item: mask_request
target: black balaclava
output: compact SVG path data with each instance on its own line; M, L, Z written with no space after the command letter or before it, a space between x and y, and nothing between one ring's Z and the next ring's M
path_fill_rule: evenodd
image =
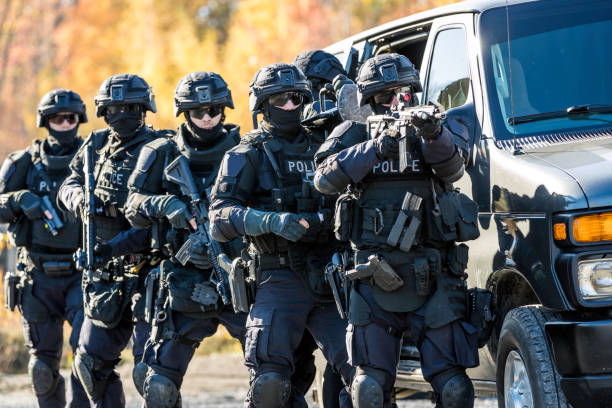
M192 147L201 148L209 147L214 144L224 135L223 126L225 118L225 113L222 113L219 123L210 129L199 128L191 119L188 112L185 112L186 123L186 127L188 131L186 135L187 141Z
M132 138L144 123L145 113L143 112L121 112L114 114L105 114L105 121L120 140L125 140Z
M304 104L293 110L286 110L270 105L267 100L262 105L264 119L263 124L266 129L272 133L278 133L279 136L290 141L293 141L299 133L302 128L300 122Z
M77 124L73 129L66 131L59 131L52 129L47 123L46 127L49 133L48 140L51 151L49 152L55 155L61 155L66 152L69 152L75 144L77 139L79 125Z

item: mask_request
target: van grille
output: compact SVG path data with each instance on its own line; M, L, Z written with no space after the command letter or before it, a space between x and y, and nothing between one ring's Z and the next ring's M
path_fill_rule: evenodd
M575 143L587 140L591 141L612 138L612 127L607 127L594 130L584 130L572 132L565 132L525 137L517 137L515 143L511 140L502 140L496 141L497 147L510 151L514 151L514 144L522 150L529 150L554 145Z

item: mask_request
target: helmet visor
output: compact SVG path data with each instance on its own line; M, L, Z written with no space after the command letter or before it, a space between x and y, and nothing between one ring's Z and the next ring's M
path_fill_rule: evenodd
M270 104L276 107L282 107L286 105L288 101L292 100L291 101L295 106L299 106L303 103L305 98L303 94L299 92L284 92L282 93L274 94L270 96L268 100Z

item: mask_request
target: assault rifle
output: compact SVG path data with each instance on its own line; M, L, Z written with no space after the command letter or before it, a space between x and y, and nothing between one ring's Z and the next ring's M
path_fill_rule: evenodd
M231 303L228 290L229 285L227 273L221 268L218 262L218 258L223 252L219 244L209 236L208 204L199 194L189 167L188 161L184 156L180 155L165 168L164 173L167 179L180 187L182 193L190 198L190 209L196 220L197 227L197 231L191 234L187 240L177 252L175 258L184 266L189 260L190 256L189 252L194 242L200 242L205 245L210 259L213 265L213 270L210 279L215 286L225 306Z
M398 107L392 107L391 112L386 114L369 116L366 121L367 128L370 139L374 139L380 136L385 132L389 132L390 136L399 138L399 171L402 172L408 167L408 161L411 150L420 133L419 127L415 125L415 121L422 122L433 122L445 119L446 115L438 105L423 105L410 107L402 103Z
M75 255L76 266L79 270L86 271L88 280L93 280L94 271L97 266L95 258L94 250L96 243L96 228L94 219L95 211L95 198L94 194L95 186L94 169L93 148L91 143L87 143L84 148L84 159L83 170L85 178L84 195L82 206L83 238L83 243L82 247L78 249Z

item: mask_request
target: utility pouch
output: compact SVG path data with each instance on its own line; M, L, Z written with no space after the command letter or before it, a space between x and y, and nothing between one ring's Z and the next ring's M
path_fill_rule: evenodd
M86 316L90 318L95 326L105 328L115 328L120 322L126 309L131 302L131 296L137 284L137 278L129 278L125 276L123 278L110 280L96 279L86 282L83 292L84 300L84 309Z
M477 222L478 209L476 203L464 194L454 190L437 195L439 211L434 217L433 221L438 235L437 240L449 242L451 241L462 242L472 240L478 238L480 234Z
M417 257L414 262L414 266L416 289L416 294L420 296L426 296L430 293L431 287L431 282L429 262L426 258L421 257Z
M345 193L340 195L335 204L334 221L334 233L337 240L344 242L349 241L351 237L352 226L355 202L353 195L349 193Z
M169 307L173 310L178 311L192 318L205 318L210 316L210 313L218 310L218 305L219 295L214 284L210 282L208 278L202 274L169 262L163 262L161 267L166 268L171 268L171 271L165 269L163 274L166 279L168 289L169 303Z
M306 258L306 278L307 284L315 300L319 302L329 302L333 301L333 296L331 288L325 277L325 272L326 263L323 261L329 258L321 256L317 256L317 254L309 254Z
M245 272L245 262L240 258L236 258L232 263L228 278L232 300L233 310L237 313L241 312L248 313L251 302L252 303L248 296ZM248 262L246 264L248 268Z
M159 270L160 269L156 268L147 275L145 279L145 296L144 315L144 319L148 324L152 323L152 321L154 310L154 301L155 299L157 282L159 278Z
M39 323L47 321L49 318L49 313L47 307L33 294L34 282L31 277L26 277L23 281L23 289L21 301L21 311L24 318L27 322Z
M22 292L21 277L14 272L8 272L5 274L4 281L5 307L11 311L14 311L15 307L21 305L21 298Z
M478 348L485 346L491 335L494 326L495 316L492 307L492 293L487 290L479 288L469 288L466 293L466 320L477 330L478 344Z
M368 262L364 264L359 264L355 266L355 268L346 272L347 278L351 280L360 279L366 279L371 278L378 287L384 291L391 292L396 290L403 286L404 282L391 266L382 258L375 254L368 256Z
M448 250L448 268L452 275L459 277L464 277L468 262L469 258L469 248L464 244L460 244Z
M52 277L62 277L67 276L72 274L74 270L72 262L68 261L46 261L41 264L43 270L47 276Z

